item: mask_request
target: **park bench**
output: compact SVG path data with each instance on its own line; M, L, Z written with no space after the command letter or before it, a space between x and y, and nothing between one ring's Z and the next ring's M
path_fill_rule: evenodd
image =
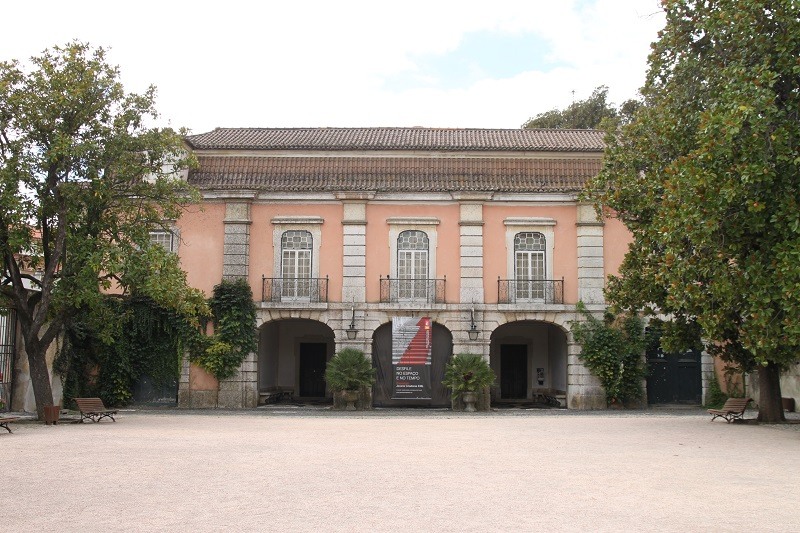
M17 418L15 417L6 417L4 418L0 418L0 427L5 428L9 433L13 433L9 427L8 424L17 420Z
M729 423L737 419L741 420L749 402L754 401L750 398L729 398L725 403L721 409L708 409L708 413L713 415L712 420L713 421L718 417L724 418Z
M114 421L115 421L113 414L117 414L117 410L106 409L101 399L99 398L74 398L81 415L81 424L86 419L90 419L94 422L99 422L102 418L107 417Z

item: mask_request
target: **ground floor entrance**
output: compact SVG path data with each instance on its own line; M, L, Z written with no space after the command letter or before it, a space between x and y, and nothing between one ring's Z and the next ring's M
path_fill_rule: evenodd
M304 319L287 319L268 322L259 329L258 374L259 404L284 398L319 401L330 397L324 378L324 374L327 363L334 355L335 347L334 333L327 325L317 321Z
M550 323L535 321L516 321L499 326L491 335L490 354L490 363L498 377L492 395L493 403L509 402L513 403L526 402L540 403L552 406L566 405L567 383L567 340L565 332L559 327Z

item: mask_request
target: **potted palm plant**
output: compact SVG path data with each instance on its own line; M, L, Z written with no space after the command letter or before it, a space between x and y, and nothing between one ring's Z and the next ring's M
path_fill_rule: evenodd
M345 410L356 410L355 403L358 399L361 389L372 385L375 379L375 372L370 362L364 355L363 351L352 348L345 348L338 353L328 362L325 372L325 379L330 389L335 393L341 393L346 403Z
M465 412L476 412L475 404L478 393L494 383L496 375L482 355L463 353L455 356L448 362L445 372L445 378L442 383L451 390L453 399L461 398L465 405Z

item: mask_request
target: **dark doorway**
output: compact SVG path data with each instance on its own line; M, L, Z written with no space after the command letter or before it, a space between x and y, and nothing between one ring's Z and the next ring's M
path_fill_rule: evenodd
M523 399L527 398L527 391L528 385L527 381L528 367L527 345L521 344L502 344L500 350L501 367L500 370L501 399Z
M299 397L313 398L325 396L325 385L324 374L326 366L327 352L327 345L324 343L300 343L299 358Z

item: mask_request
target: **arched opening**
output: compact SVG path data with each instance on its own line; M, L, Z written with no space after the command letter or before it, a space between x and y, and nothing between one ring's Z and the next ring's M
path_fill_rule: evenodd
M449 329L442 325L433 322L431 330L431 367L430 371L431 389L431 399L394 399L394 370L392 366L392 322L378 326L373 335L372 353L373 357L373 365L376 369L376 382L373 388L373 406L380 407L415 406L424 407L450 407L450 395L448 391L442 384L446 364L452 356L453 350L453 337Z
M258 374L259 404L265 403L286 397L291 397L301 400L319 401L331 397L325 383L324 372L328 361L333 357L335 349L334 333L328 325L317 321L305 319L285 319L266 323L259 329Z
M515 321L500 326L492 333L490 349L490 363L497 376L496 384L492 394L493 403L516 403L531 402L565 406L567 389L567 334L559 327L553 324L537 321Z

